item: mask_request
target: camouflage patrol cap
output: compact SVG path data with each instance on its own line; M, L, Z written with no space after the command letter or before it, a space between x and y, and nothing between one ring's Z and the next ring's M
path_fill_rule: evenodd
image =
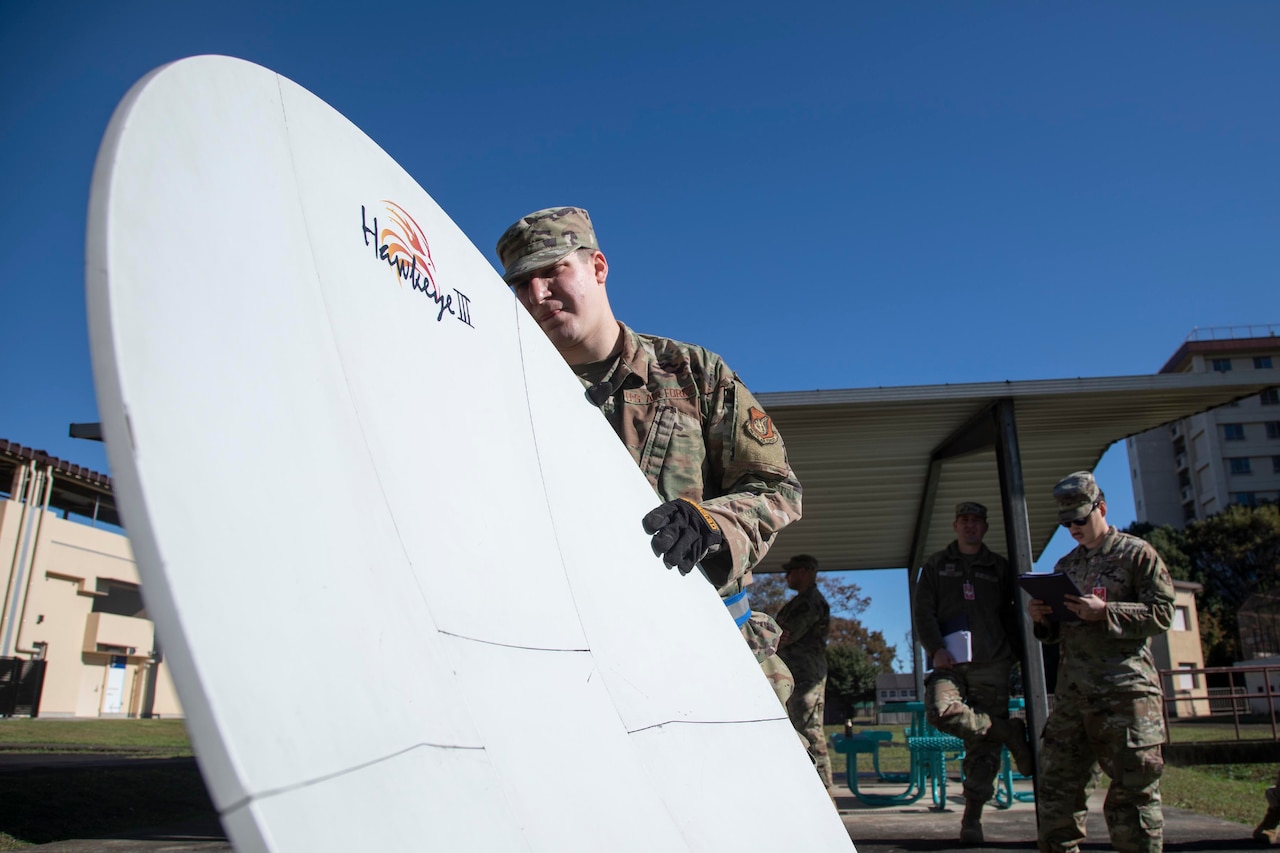
M1059 521L1064 522L1083 518L1091 512L1095 503L1101 498L1101 492L1092 474L1087 471L1078 471L1067 476L1057 483L1052 491L1057 504Z
M963 515L970 515L978 517L984 520L987 520L988 511L986 507L978 502L971 501L967 501L956 504L955 511L955 515L957 518Z
M554 263L571 252L581 248L600 249L588 211L575 207L556 207L542 209L523 216L508 228L498 240L496 250L504 269L503 278L509 285L516 279Z
M813 556L806 554L800 554L792 557L785 562L782 566L784 572L793 569L810 569L817 571L819 567L818 560Z

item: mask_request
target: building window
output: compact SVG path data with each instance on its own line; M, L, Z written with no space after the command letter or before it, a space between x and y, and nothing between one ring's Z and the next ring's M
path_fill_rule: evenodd
M1273 439L1280 438L1280 421L1265 422L1266 436L1269 439Z
M1271 405L1280 405L1280 390L1272 388L1262 392L1259 396L1262 405L1266 406Z
M1176 606L1173 621L1170 630L1177 631L1184 631L1188 630L1189 616L1188 608L1184 606Z
M1190 522L1196 520L1196 510L1193 502L1189 501L1183 504L1183 511L1184 521Z
M1250 460L1248 457L1232 457L1227 460L1229 464L1229 469L1231 474L1245 475L1252 474Z
M1242 506L1251 507L1258 506L1256 493L1252 492L1239 492L1230 494L1230 498L1231 502Z
M1175 684L1175 689L1181 691L1189 691L1195 689L1196 685L1196 675L1193 673L1187 673L1174 676ZM1193 663L1179 663L1178 668L1184 670L1193 670L1199 668Z
M1218 372L1229 372L1232 368L1231 359L1227 358L1221 359L1212 359L1211 364L1212 370Z
M1237 423L1227 423L1222 425L1223 428L1224 440L1231 441L1241 441L1245 439L1244 428L1243 424Z
M1280 456L1271 456L1272 462L1272 472L1280 474Z
M1255 369L1268 369L1272 368L1272 360L1270 356L1255 356L1253 359L1253 365Z

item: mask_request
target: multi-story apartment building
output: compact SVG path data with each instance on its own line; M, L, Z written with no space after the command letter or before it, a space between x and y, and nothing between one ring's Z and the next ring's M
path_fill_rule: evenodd
M1261 394L1128 438L1127 445L1137 521L1182 528L1189 522L1211 516L1233 503L1248 505L1280 500L1280 390L1275 386ZM1161 373L1225 371L1265 371L1275 376L1276 385L1280 388L1280 325L1272 325L1195 329L1161 369Z

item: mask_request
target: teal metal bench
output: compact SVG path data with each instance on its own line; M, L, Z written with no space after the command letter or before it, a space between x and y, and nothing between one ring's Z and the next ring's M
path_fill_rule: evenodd
M926 724L925 729L926 733L907 737L907 745L912 754L912 764L921 776L921 786L927 778L933 804L941 809L946 807L946 794L947 776L946 765L948 760L962 760L964 756L964 742L960 739L940 732Z
M863 790L859 785L858 756L864 754L872 756L872 763L878 778L883 780L890 774L881 774L878 765L878 755L880 744L892 738L891 732L887 739L876 733L865 733L847 737L840 733L833 733L830 739L831 749L846 756L846 783L857 799L867 805L873 807L910 804L920 799L925 791L924 773L916 772L914 757L911 772L906 774L892 774L896 777L888 781L906 782L906 788L900 792L887 794Z

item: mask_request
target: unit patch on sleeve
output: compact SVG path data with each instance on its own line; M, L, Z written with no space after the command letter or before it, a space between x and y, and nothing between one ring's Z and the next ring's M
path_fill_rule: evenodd
M748 419L744 425L745 432L762 445L769 445L779 442L779 437L769 416L759 408L753 406L749 408Z

